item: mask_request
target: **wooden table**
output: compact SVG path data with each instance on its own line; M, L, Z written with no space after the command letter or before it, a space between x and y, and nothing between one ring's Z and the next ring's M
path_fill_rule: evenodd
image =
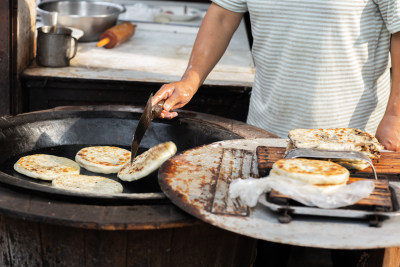
M126 81L159 82L163 83L179 80L186 68L193 45L201 22L201 18L185 23L165 23L133 21L137 26L134 36L126 42L112 49L98 48L95 42L79 42L77 56L71 60L70 67L60 68L54 68L40 67L34 64L29 67L24 71L24 75L33 76L38 76L91 79ZM254 79L254 67L245 27L243 21L234 35L224 55L204 83L206 85L237 86L251 87ZM208 4L197 4L203 10L207 10ZM159 0L153 3L162 5ZM166 2L162 4L167 5L171 2Z

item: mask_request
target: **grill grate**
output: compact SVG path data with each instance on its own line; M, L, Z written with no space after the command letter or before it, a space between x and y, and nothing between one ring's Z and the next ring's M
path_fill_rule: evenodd
M238 199L233 199L229 198L229 186L232 181L239 178L246 179L250 177L255 178L259 177L257 167L257 161L256 156L252 151L230 148L222 149L222 154L217 174L214 194L211 207L211 213L218 214L242 216L249 216L249 208Z

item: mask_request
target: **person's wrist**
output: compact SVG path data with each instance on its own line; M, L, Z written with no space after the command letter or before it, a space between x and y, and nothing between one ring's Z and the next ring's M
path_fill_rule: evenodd
M181 81L182 82L186 84L187 86L184 87L189 88L191 89L191 93L193 96L200 86L201 82L201 81L198 74L196 72L192 71L188 71L182 76Z

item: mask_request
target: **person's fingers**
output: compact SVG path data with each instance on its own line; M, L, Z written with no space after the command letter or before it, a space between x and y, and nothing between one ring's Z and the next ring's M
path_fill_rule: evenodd
M171 119L177 116L179 114L176 112L169 112L165 110L163 110L160 115L160 117L164 119L164 118L167 119Z
M176 112L170 112L164 117L167 119L172 119L178 116L178 113Z
M167 98L163 106L164 109L168 111L169 111L180 108L187 104L186 95L186 94L181 93L183 92L182 90L178 93L175 91Z
M160 115L161 118L166 118L171 119L179 115L175 112L171 112L171 111L182 107L186 105L191 98L190 88L186 88L186 85L180 82L175 82L177 83L165 84L155 93L152 99L152 105L156 105L158 103L162 100L165 100L162 113Z
M164 99L167 99L172 93L175 87L168 84L164 84L156 93L153 97L152 100L152 104L153 106L157 104L160 101Z

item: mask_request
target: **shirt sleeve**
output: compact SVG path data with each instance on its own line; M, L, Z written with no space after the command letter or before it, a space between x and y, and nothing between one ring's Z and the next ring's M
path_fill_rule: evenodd
M385 21L388 31L392 34L400 31L400 0L375 0L375 2L378 6L383 19Z
M212 0L214 3L230 11L240 13L244 13L248 11L247 5L247 1L245 0Z

